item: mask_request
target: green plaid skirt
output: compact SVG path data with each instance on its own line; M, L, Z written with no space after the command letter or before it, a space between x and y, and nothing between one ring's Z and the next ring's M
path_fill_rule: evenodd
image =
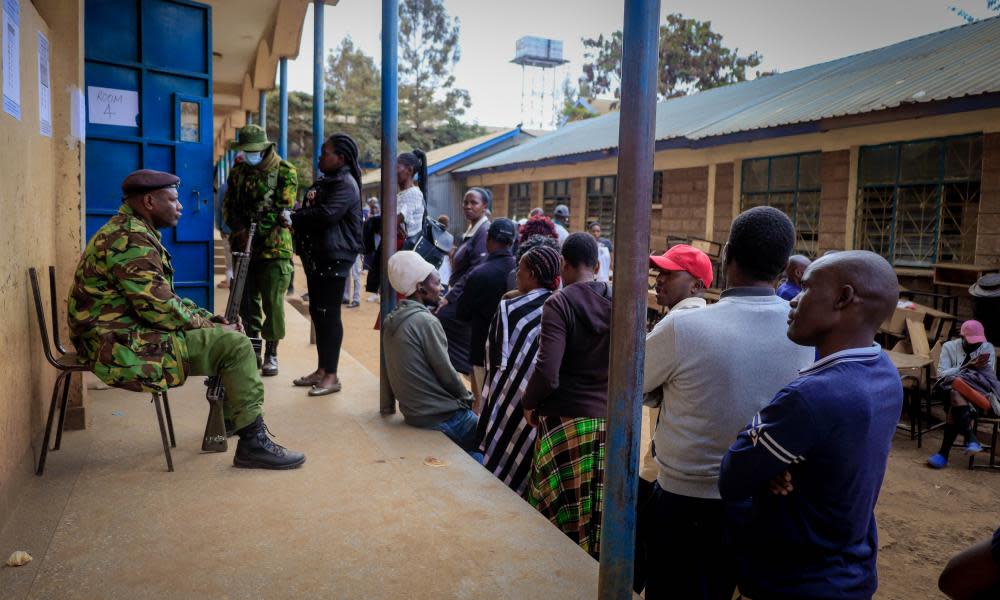
M573 540L595 558L599 558L601 517L603 501L606 431L606 420L602 418L574 418L541 416L539 420L537 436L528 489L529 502Z

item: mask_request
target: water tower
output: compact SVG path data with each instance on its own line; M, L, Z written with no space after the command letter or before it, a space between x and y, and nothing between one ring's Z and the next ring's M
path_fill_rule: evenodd
M511 62L522 67L521 115L523 126L527 128L550 129L557 125L561 107L561 90L557 85L559 67L569 62L563 58L563 41L533 36L525 36L517 40L515 57Z

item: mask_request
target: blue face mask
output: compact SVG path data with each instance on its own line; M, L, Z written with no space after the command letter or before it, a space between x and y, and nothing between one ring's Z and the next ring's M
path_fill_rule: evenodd
M244 158L246 162L252 166L258 165L262 160L263 152L244 152Z

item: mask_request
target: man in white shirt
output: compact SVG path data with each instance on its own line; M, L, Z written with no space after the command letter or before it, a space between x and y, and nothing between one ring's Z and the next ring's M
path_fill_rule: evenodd
M569 209L566 205L561 204L555 207L553 215L553 220L560 245L564 243L569 234L568 230L570 214Z

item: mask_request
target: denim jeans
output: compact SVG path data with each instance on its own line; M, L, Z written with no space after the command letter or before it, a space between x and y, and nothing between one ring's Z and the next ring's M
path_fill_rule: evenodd
M476 433L478 421L478 417L471 409L461 409L450 418L429 428L442 432L479 462L483 463L483 456L476 447Z

